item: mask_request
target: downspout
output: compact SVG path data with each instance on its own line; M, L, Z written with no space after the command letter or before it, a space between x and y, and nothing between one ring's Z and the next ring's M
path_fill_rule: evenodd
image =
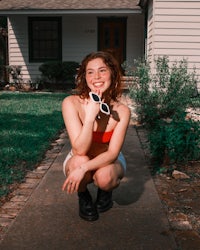
M147 27L148 15L148 4L149 0L139 0L138 5L139 6L140 6L144 14L144 18L145 16L144 20L145 24L144 22L144 45L145 59L147 59L147 29L148 25Z

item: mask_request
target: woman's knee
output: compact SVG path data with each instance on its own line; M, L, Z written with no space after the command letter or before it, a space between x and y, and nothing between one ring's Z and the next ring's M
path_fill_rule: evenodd
M118 186L120 181L118 177L113 174L113 171L110 169L107 168L103 169L99 169L95 174L93 177L95 185L96 185L103 190L110 190Z

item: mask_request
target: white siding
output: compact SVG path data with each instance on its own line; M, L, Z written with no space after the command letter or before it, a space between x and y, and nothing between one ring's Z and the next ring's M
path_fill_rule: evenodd
M200 0L193 1L167 0L154 0L150 3L148 16L148 58L152 60L158 56L167 55L172 62L180 60L184 58L188 60L188 65L191 71L195 65L197 73L200 78Z
M130 60L137 59L143 57L144 53L144 16L142 15L138 15L140 16L132 16L128 17L127 22L127 61L132 61Z
M39 75L39 71L38 70L39 64L37 63L29 63L28 46L28 24L27 20L28 20L27 16L21 16L13 16L9 18L8 28L9 44L9 65L22 66L22 74L24 81L28 81L30 80L35 81Z
M97 50L98 28L98 17L94 15L62 15L62 61L75 61L80 63L84 56L89 53ZM9 17L9 64L22 66L22 70L23 78L26 81L30 80L34 81L40 77L40 73L38 69L40 63L29 63L28 44L28 15L13 15ZM127 35L126 39L127 43L126 53L127 59L142 57L144 53L144 40L144 29L143 31L144 23L144 19L143 15L131 15L127 17Z
M148 10L148 15L147 32L148 32L147 37L147 47L146 52L147 50L147 56L149 60L152 60L153 56L154 39L154 19L153 12L154 14L153 8L154 4L153 6L153 0L150 0Z
M89 16L78 16L80 17L76 18L73 16L67 16L63 17L63 60L66 61L73 60L79 62L82 60L85 55L93 51L97 51L97 17L95 16L91 16L87 15Z

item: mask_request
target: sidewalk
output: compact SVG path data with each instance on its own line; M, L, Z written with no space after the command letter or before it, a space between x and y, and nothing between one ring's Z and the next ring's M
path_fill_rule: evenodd
M123 149L122 151L127 159L128 167L126 176L122 181L120 187L113 192L114 205L112 209L100 215L99 220L92 222L88 222L81 219L78 215L78 202L76 194L70 196L63 192L61 188L64 178L62 171L62 163L67 152L70 148L69 140L66 138L65 144L61 151L57 156L51 167L44 176L34 191L17 217L13 222L0 245L0 250L77 250L75 249L88 250L155 250L173 250L177 249L172 233L169 230L169 225L147 166L136 131L130 124ZM95 199L95 188L92 184L89 188Z

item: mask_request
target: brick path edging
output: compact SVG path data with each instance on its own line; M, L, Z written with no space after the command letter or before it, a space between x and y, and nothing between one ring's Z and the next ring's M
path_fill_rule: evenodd
M58 154L62 149L63 148L66 136L66 132L64 130L59 136L59 138L52 143L51 142L50 148L45 154L44 158L39 164L36 169L27 173L23 183L19 184L19 187L11 193L11 197L12 197L9 201L4 203L0 208L0 241L1 241L11 225L18 215L26 203L29 199L32 193L38 185L43 177L51 166L55 160Z

